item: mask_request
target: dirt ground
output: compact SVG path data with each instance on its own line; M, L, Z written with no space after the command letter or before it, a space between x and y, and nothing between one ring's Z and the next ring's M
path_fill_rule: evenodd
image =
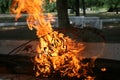
M75 32L78 31L80 35L78 35L79 40L85 44L87 49L86 48L87 52L82 56L87 56L91 57L91 56L90 54L94 52L94 54L91 54L94 55L100 53L100 56L104 58L116 59L119 60L120 54L120 27L107 27L101 30L94 29L88 28L80 30L73 29L71 33L68 34L66 35L72 35L70 34ZM0 28L0 49L1 53L2 51L6 53L10 51L12 50L11 45L12 43L12 47L16 48L15 47L15 45L19 45L22 43L14 43L14 41L18 41L31 40L36 38L35 31L31 31L26 27L28 26L24 26L15 28L17 27ZM107 61L111 64L107 64L112 67L110 69L106 67L106 63L105 66L102 65L103 60L100 64L103 66L100 67L95 69L95 73L96 79L94 80L119 80L119 71L118 65L117 67L115 65L119 64L119 62L116 64L115 62L111 62ZM3 80L35 80L35 77L33 76L22 75L4 74L0 74L0 79ZM102 68L105 67L107 68L107 72L104 72L100 71L100 68ZM64 79L60 79L56 78L55 80L62 80ZM52 80L50 79L41 79L44 80ZM108 54L101 54L102 52L106 53ZM10 44L5 44L8 42ZM75 79L69 79L71 80L75 80ZM11 41L13 42L9 42L9 40ZM81 79L77 79L76 80L80 80ZM89 43L90 44L87 44L85 43ZM113 67L114 65L115 67ZM7 50L8 48L8 51Z

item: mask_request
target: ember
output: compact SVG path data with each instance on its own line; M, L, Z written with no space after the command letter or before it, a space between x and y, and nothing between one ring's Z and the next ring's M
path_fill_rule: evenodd
M104 72L108 70L105 68L101 68L101 72L102 71Z
M37 47L37 53L34 59L34 69L36 73L36 76L40 76L47 77L52 74L59 72L61 76L78 77L78 78L82 76L87 76L88 69L89 65L88 63L82 63L82 57L81 57L77 55L82 53L80 52L85 48L83 44L74 40L71 39L71 38L64 36L64 34L58 32L53 30L50 23L49 19L47 20L46 21L46 17L43 13L44 9L43 11L42 5L44 4L43 0L13 0L12 3L11 7L11 11L16 14L16 20L20 17L23 12L28 14L27 21L29 29L32 30L33 28L36 30L36 34L39 39L39 43Z

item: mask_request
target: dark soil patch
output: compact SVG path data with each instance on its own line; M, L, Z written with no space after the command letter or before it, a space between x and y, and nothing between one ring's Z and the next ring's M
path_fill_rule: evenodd
M0 74L9 75L7 74L22 75L20 74L25 75L34 76L33 68L33 64L31 60L30 60L31 58L27 56L15 55L1 55L0 53ZM120 71L120 61L115 60L103 59L99 58L101 59L96 59L95 63L95 67L92 69L93 71L92 75L91 73L90 75L96 78L94 79L96 80L118 80L120 79L119 75L120 73L119 69ZM46 78L42 78L42 80L82 80L83 78L84 77L79 78L75 77L68 77L66 76L62 77L58 74L60 73L56 74L58 73L54 74L51 74L51 76ZM101 68L106 68L106 71L101 71ZM83 59L87 61L92 60L90 59Z
M76 39L80 41L87 42L99 42L114 43L120 43L120 29L119 27L115 28L105 28L101 30L93 28L87 27L86 27L82 29L78 28L71 28L67 29L55 28L53 29L59 32L61 32L65 34L65 36L68 36L74 39ZM22 40L26 39L28 40L35 39L37 37L34 29L33 31L29 30L27 26L24 27L12 30L0 30L0 39L5 40L9 39L12 40L10 39L17 40Z

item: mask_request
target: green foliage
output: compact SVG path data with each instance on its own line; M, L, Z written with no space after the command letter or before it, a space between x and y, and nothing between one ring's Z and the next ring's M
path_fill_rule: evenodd
M0 0L0 13L5 13L9 11L9 7L11 2L11 0Z
M73 8L75 5L75 0L68 0L68 8Z
M85 0L86 6L87 7L102 7L104 4L104 0Z
M110 7L120 7L120 1L118 0L105 0L105 4L106 3L105 5L109 8Z
M51 2L50 4L49 0L46 0L46 5L44 5L45 11L48 12L55 12L56 10L56 2Z
M118 0L85 0L85 6L88 7L99 7L97 8L103 7L116 6L120 7L120 1ZM74 6L75 6L75 0L68 0L69 7ZM83 0L80 0L80 4L79 2L80 6L81 8L83 6L82 1Z

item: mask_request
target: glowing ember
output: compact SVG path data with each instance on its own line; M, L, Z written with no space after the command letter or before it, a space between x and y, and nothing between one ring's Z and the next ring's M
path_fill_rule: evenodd
M87 77L85 80L94 80L94 77L88 76Z
M84 64L82 62L82 57L78 56L83 49L84 49L84 45L68 37L65 37L64 34L60 33L56 32L58 31L53 31L53 30L50 24L49 20L50 19L46 20L46 16L43 14L43 10L42 6L44 2L43 1L45 0L13 0L12 2L11 11L16 14L16 20L20 17L22 12L26 13L28 14L27 21L29 29L31 30L34 28L36 31L36 35L37 35L39 39L39 43L37 49L38 52L35 57L34 61L34 65L35 65L34 69L36 72L36 76L41 76L46 77L54 73L59 72L61 76L66 76L75 77L73 76L79 77L83 75L87 75L87 72L88 68L87 68L89 64L88 63Z
M103 72L107 71L107 68L103 67L104 68L101 68L102 73Z

